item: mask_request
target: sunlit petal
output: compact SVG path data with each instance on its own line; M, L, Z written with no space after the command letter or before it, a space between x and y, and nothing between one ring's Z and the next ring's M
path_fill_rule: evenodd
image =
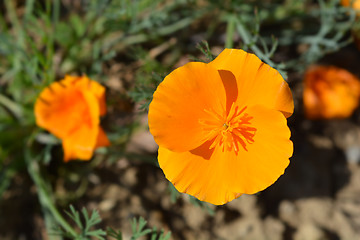
M149 108L149 125L150 131L158 144L177 152L186 151L195 148L205 142L203 127L199 120L206 117L205 109L213 109L217 112L225 111L226 103L226 95L223 83L217 70L204 63L189 63L184 66L177 69L170 73L158 87Z
M209 64L215 68L221 70L227 70L233 73L237 81L238 95L241 96L238 100L240 105L245 105L249 106L258 104L263 105L269 108L278 110L284 113L287 118L292 115L294 108L291 91L289 87L277 70L274 69L268 65L263 63L256 55L248 53L239 49L225 49L218 57Z

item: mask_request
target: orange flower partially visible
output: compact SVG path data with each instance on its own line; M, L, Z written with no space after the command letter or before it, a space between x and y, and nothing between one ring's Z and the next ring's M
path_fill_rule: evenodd
M358 106L360 98L360 83L358 78L346 70L332 66L314 66L306 72L304 81L305 85L304 87L303 98L306 117L310 119L321 119L344 118L349 117Z
M174 185L178 191L187 193L200 199L217 205L226 203L243 194L254 194L266 188L275 182L284 172L289 163L289 159L292 155L293 147L286 118L292 115L294 106L291 92L287 84L276 70L264 63L256 56L237 49L225 49L215 60L208 64L197 62L191 62L175 70L167 76L154 93L152 102L149 107L149 129L159 146L158 161L165 175Z
M356 20L352 26L351 31L354 42L357 48L360 50L360 10L360 0L341 0L341 4L345 7L350 7L350 5L352 9L356 10L357 19Z
M352 3L351 7L356 10L360 10L360 0L341 0L341 4L346 7L350 6L351 2Z
M106 114L105 92L105 88L98 83L90 79L86 76L79 77L67 76L63 80L55 82L42 91L35 103L35 115L37 125L47 130L62 140L64 152L64 162L74 159L89 160L92 156L94 151L97 147L106 146L110 144L106 134L100 126L100 117Z

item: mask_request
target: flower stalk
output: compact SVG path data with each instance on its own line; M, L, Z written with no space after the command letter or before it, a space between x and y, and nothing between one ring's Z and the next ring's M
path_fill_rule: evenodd
M72 228L62 216L59 212L55 206L53 199L51 197L51 187L43 181L43 179L40 173L39 165L36 159L32 158L30 151L30 147L32 141L30 140L25 152L25 160L27 164L27 169L29 174L36 186L38 194L40 205L41 203L42 208L45 213L44 215L49 217L46 220L46 228L48 233L54 232L54 228L55 222L61 226L67 232L72 236L76 238L77 234L76 231ZM46 214L47 210L52 214Z

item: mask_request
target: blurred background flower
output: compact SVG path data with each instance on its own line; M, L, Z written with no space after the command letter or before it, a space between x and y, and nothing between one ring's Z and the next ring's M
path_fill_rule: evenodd
M62 80L53 83L42 91L36 101L34 110L36 119L36 124L41 127L44 128L62 140L62 144L64 151L64 161L66 162L72 159L90 160L96 148L111 145L104 131L100 126L100 116L106 115L105 88L98 83L90 79L86 75L79 77L71 76L67 76Z
M358 106L360 98L360 80L355 76L346 70L333 66L312 66L306 71L304 79L304 89L303 98L306 117L310 119L321 119L344 118L350 117Z
M349 6L359 11L360 9L360 1L358 0L341 0L341 4L344 6L349 7Z

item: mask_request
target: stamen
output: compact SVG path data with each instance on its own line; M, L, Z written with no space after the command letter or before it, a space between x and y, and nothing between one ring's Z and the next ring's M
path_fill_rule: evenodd
M205 109L204 111L208 114L208 118L205 120L199 120L200 124L203 125L203 130L209 132L206 136L206 140L214 140L209 148L210 150L216 146L220 146L223 152L224 150L230 151L234 150L236 155L240 149L239 145L247 152L247 144L251 144L254 143L254 139L257 128L251 126L251 120L254 118L245 112L247 108L246 106L241 109L233 103L227 115L225 108L221 114L217 113L212 109L209 110Z

